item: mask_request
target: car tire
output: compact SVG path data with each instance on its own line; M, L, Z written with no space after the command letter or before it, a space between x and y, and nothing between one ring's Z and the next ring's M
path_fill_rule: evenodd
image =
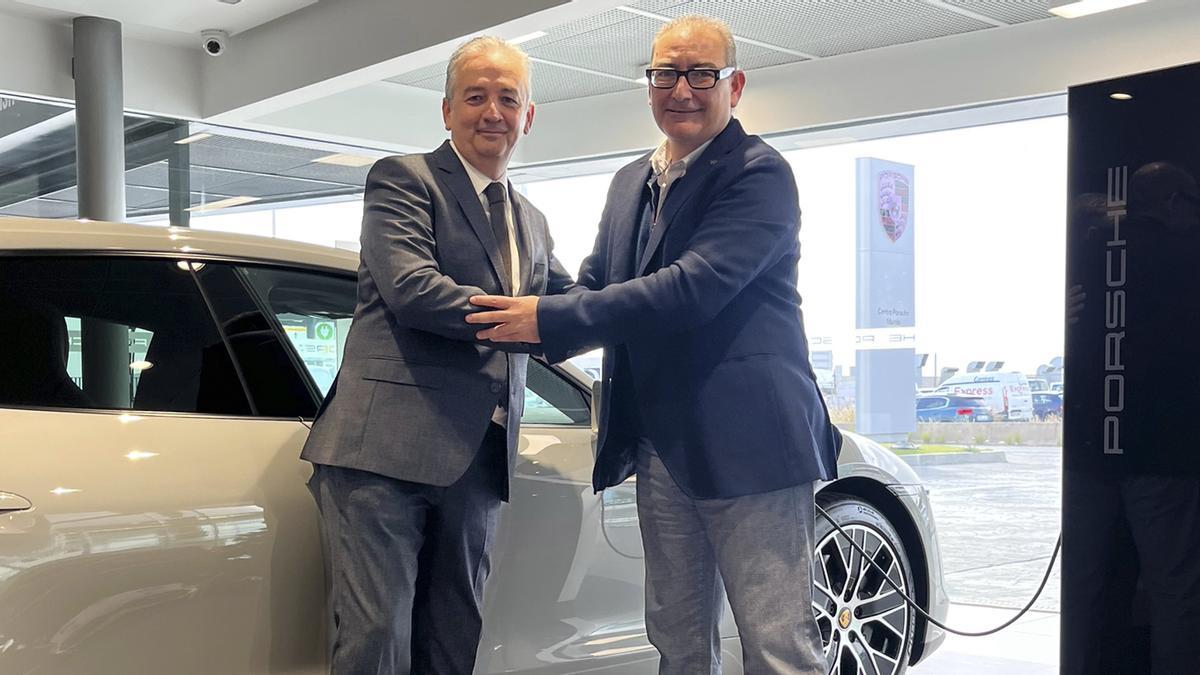
M827 665L827 673L859 673L859 663L869 658L873 663L863 667L861 672L877 672L881 675L900 675L906 671L915 637L916 614L850 544L819 512L815 524L813 570L813 604ZM879 510L860 498L839 493L820 493L816 501L837 524L889 572L889 578L911 596L913 587L911 567L902 541L895 528Z

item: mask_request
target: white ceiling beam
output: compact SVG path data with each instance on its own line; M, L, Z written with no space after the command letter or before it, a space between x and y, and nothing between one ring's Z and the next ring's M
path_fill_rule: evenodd
M541 58L529 56L529 61L559 68L624 82L628 84L641 84L644 82L636 78L625 77L606 72L568 64Z

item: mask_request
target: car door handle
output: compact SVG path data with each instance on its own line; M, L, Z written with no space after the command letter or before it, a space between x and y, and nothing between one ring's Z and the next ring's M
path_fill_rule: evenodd
M27 510L33 507L33 503L19 495L12 493L0 491L0 513Z

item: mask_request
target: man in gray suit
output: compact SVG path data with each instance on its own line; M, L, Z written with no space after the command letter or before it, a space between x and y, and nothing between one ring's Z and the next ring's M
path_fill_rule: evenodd
M506 182L506 167L518 138L528 132L533 118L527 56L498 38L483 37L462 45L449 60L443 118L451 139L430 154L383 158L373 166L366 181L357 305L340 372L319 413L301 456L315 465L310 487L321 513L331 577L331 669L334 674L406 673L466 675L472 671L481 628L481 600L501 501L506 501L521 417L528 356L476 343L474 329L465 322L470 296L560 293L572 280L554 257L545 218Z

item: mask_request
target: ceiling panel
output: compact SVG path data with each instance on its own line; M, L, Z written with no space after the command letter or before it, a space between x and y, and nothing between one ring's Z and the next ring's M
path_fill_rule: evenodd
M920 0L824 0L817 2L798 0L761 0L750 2L702 0L682 3L665 0L652 0L635 6L671 17L699 13L722 19L736 35L818 56L825 57L992 27L988 24Z
M651 45L654 37L663 24L661 21L620 11L606 13L607 18L592 29L546 42L552 35L545 38L537 45L527 49L530 56L556 62L629 78L639 78L650 59ZM744 70L803 60L801 57L741 42L738 46L739 64Z
M125 190L126 194L126 208L138 208L162 201L166 201L168 194L165 189L148 188L139 186L127 185ZM78 199L77 189L74 187L59 191L46 196L54 200L76 203Z
M393 77L387 79L386 81L413 86L421 86L424 88L431 88L430 86L418 84L429 80L436 79L440 82L443 82L448 62L447 60ZM441 90L443 88L439 85L433 89Z
M1049 0L942 0L946 4L958 7L1010 24L1015 24L1052 18L1056 16L1048 12Z
M365 186L366 178L371 168L371 164L360 167L350 167L320 163L311 163L295 168L282 171L278 175L323 181L335 186L353 186L361 189Z
M919 12L917 16L908 17L884 24L865 26L858 30L799 45L800 50L822 57L829 57L883 47L920 41L992 28L989 24L948 11L931 8L930 12Z
M534 102L545 103L640 88L642 86L630 80L625 81L533 61L530 70ZM437 75L418 81L405 84L435 91L442 91L444 87L444 64Z
M190 144L190 163L196 165L264 173L273 173L297 167L329 154L325 151L266 142L236 137L216 135Z
M269 176L244 176L242 180L222 186L221 192L228 195L257 197L267 199L288 196L309 198L323 196L330 194L351 194L355 188L348 186L326 184Z
M821 58L993 28L993 24L953 10L956 7L1000 23L1019 23L1050 18L1046 10L1047 0L755 0L641 0L628 7L657 15L660 19L617 8L546 30L546 35L521 45L530 56L547 62L534 67L535 100L544 103L632 89L620 81L552 67L551 62L625 78L636 78L649 58L650 44L665 20L691 14L704 14L725 21L738 39L739 67L749 70L805 60L799 53ZM436 91L444 89L445 61L390 79L391 81Z
M641 89L644 85L637 84L631 80L619 80L535 62L531 66L531 76L533 83L535 101L545 103L629 90Z
M619 12L615 12L624 16L623 20L615 22L543 45L526 49L530 56L602 72L627 78L638 78L649 60L651 40L663 23L645 17Z

